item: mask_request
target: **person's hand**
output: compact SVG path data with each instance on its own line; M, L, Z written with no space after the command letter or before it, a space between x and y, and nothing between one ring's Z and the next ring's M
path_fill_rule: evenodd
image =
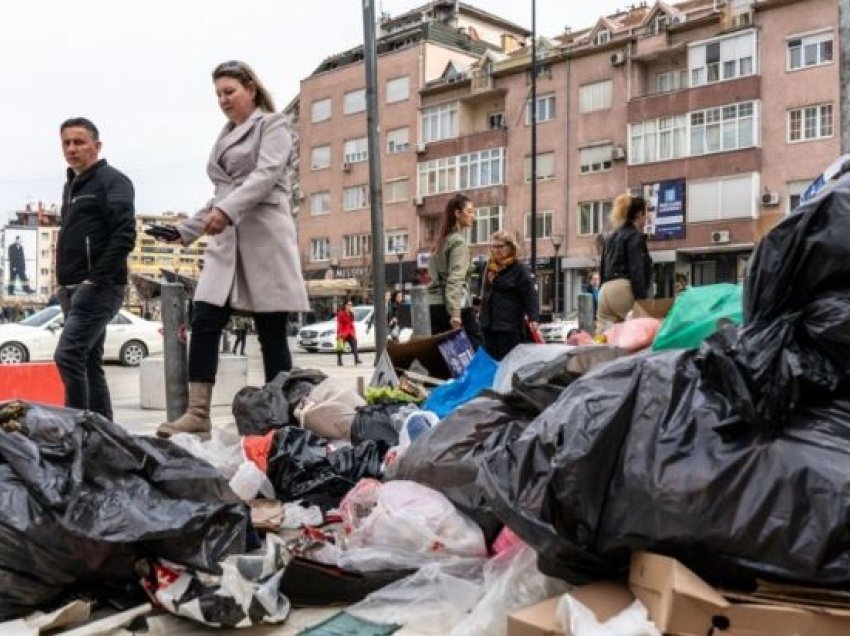
M212 208L205 218L203 229L205 234L212 236L219 234L230 224L230 219L225 213L218 208Z
M533 331L538 331L539 327L539 323L536 321L529 321L528 324L529 328Z
M452 329L457 329L462 327L462 321L460 318L452 317L450 321L450 322Z

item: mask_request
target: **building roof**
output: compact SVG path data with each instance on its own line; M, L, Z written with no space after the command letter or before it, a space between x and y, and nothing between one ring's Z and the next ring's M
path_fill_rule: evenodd
M531 30L507 20L499 16L463 2L457 2L459 12L507 29L527 37L531 35ZM435 9L442 6L447 7L456 4L450 0L435 0L396 16L382 21L382 28L392 28L393 25L414 20L421 20Z

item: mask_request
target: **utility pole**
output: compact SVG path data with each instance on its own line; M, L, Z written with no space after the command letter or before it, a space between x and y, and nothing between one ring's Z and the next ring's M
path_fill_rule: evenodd
M840 94L840 114L841 154L850 154L850 0L838 0L839 26L839 72Z
M537 75L538 71L537 62L536 19L536 0L532 0L532 36L531 55L532 59L531 66L531 101L530 108L531 142L530 170L531 176L531 208L530 213L531 271L532 275L536 280L537 262L537 129Z
M376 25L375 8L373 0L363 0L364 59L366 83L367 127L371 216L374 301L375 357L376 364L385 349L387 337L387 327L385 293L386 283L383 216L382 210L380 153L378 107Z

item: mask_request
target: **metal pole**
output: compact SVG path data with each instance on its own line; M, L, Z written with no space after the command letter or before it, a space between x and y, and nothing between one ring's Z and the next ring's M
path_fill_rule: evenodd
M398 272L399 290L403 290L403 254L399 254L398 259Z
M531 208L530 212L531 232L530 238L531 246L531 275L536 278L537 264L537 153L537 71L536 14L536 0L532 0L532 39L531 54L532 58L531 71L531 152L530 162L531 182Z
M186 326L186 295L181 283L162 282L161 287L161 314L164 336L164 367L167 419L172 421L183 415L187 406L187 387L188 363L186 339L179 334Z
M838 4L839 16L839 41L840 61L839 72L841 115L841 154L850 154L850 0L839 0Z
M560 313L558 310L559 304L558 302L559 298L559 250L560 246L554 247L555 255L555 262L554 266L555 272L555 287L553 313L553 318L559 317Z
M388 331L387 327L385 293L386 281L384 246L384 234L381 189L381 175L377 86L377 54L375 20L375 7L372 0L363 0L364 54L364 62L366 78L367 125L369 168L369 183L371 211L372 248L375 330L375 362L379 359L385 349Z

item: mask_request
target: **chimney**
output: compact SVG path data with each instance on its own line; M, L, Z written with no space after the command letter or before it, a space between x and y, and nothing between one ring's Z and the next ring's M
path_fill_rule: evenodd
M504 53L508 54L522 47L519 41L514 35L510 34L501 34L501 48Z

